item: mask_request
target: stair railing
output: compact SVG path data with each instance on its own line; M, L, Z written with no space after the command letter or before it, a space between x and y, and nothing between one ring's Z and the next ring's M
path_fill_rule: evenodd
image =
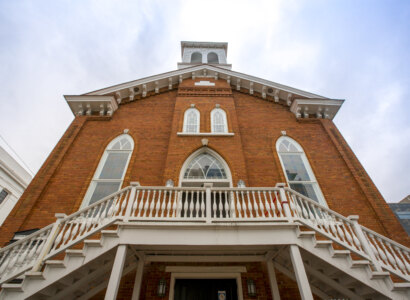
M337 213L309 198L287 187L284 187L289 206L292 219L301 223L356 254L370 261L376 271L382 271L382 268L396 275L409 282L410 280L410 249L387 238L357 223L358 216L351 216L347 218Z
M359 225L356 218L347 218L289 188L282 184L269 188L217 188L207 185L203 188L175 187L142 187L135 183L131 185L88 206L70 215L56 214L56 222L14 243L0 249L0 284L15 278L29 270L39 271L45 261L118 221L126 222L139 221L180 221L210 223L221 222L299 222L347 249L370 261L375 269L379 271L383 268L410 282L410 249Z

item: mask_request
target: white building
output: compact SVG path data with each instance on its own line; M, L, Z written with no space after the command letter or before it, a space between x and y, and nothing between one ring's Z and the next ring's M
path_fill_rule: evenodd
M32 178L30 174L12 157L0 146L0 227L6 218L12 210L20 197L30 182Z

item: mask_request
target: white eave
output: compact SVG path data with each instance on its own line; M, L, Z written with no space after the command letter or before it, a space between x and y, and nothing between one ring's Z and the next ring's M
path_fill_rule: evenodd
M64 97L68 104L74 115L89 115L98 114L101 116L111 116L118 108L117 102L113 96L107 95L65 95Z
M158 93L165 88L169 90L174 88L185 79L206 78L222 79L227 81L235 90L245 90L251 94L257 93L264 99L268 98L272 101L285 103L297 117L303 117L304 111L311 117L328 118L332 119L340 107L343 102L342 100L334 100L315 94L263 79L212 65L205 64L201 64L132 81L116 85L87 93L82 96L65 96L71 108L72 107L67 97L74 99L73 97L85 97L83 101L89 101L87 97L110 97L108 98L97 98L109 100L112 106L111 113L117 109L116 104L120 104L122 100L133 101L137 95L143 98L148 96L150 92ZM92 102L82 102L74 104L78 106L72 112L81 112L78 107L79 104L83 104L84 114L87 110L84 106ZM302 102L306 100L311 100L311 102ZM319 112L323 109L323 113Z
M296 118L306 118L313 117L318 118L333 119L336 114L341 106L345 100L333 99L295 99L292 104L290 108L291 112L295 114Z

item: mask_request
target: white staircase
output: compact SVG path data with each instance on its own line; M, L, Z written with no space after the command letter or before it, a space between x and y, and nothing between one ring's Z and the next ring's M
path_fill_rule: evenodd
M87 299L103 290L107 285L117 246L127 244L131 250L126 260L124 274L135 269L137 265L137 250L147 255L156 248L169 249L185 244L174 238L160 240L143 231L153 227L156 231L175 231L175 236L189 234L185 226L195 227L205 233L226 232L227 237L250 230L262 232L261 228L269 227L268 233L264 247L274 253L271 258L276 269L290 278L296 279L287 247L294 244L299 247L312 292L321 299L410 299L410 280L409 249L358 225L356 217L348 219L287 188L219 189L199 189L147 187L131 186L70 216L60 215L56 223L0 250L0 279L1 285L0 299ZM208 245L213 245L223 253L229 242L216 244L211 238ZM287 239L284 243L280 233L286 230ZM202 255L211 257L216 254L214 249L210 255L202 251ZM246 249L253 246L251 242Z

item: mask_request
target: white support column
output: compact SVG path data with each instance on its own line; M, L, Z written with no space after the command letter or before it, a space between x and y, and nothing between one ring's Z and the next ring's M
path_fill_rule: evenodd
M309 282L306 273L302 259L299 248L297 245L290 245L290 254L293 267L300 294L302 300L313 300L313 298Z
M269 278L269 281L273 300L281 300L279 290L277 283L275 271L272 259L268 259L270 260L267 260L267 266Z
M134 283L132 298L130 299L135 300L139 300L140 293L142 281L143 271L144 265L144 261L142 256L141 255L138 261L138 264L136 272L136 275Z
M118 291L125 261L127 249L127 245L119 245L117 249L117 250L114 262L109 280L105 296L105 300L115 300L117 296Z

